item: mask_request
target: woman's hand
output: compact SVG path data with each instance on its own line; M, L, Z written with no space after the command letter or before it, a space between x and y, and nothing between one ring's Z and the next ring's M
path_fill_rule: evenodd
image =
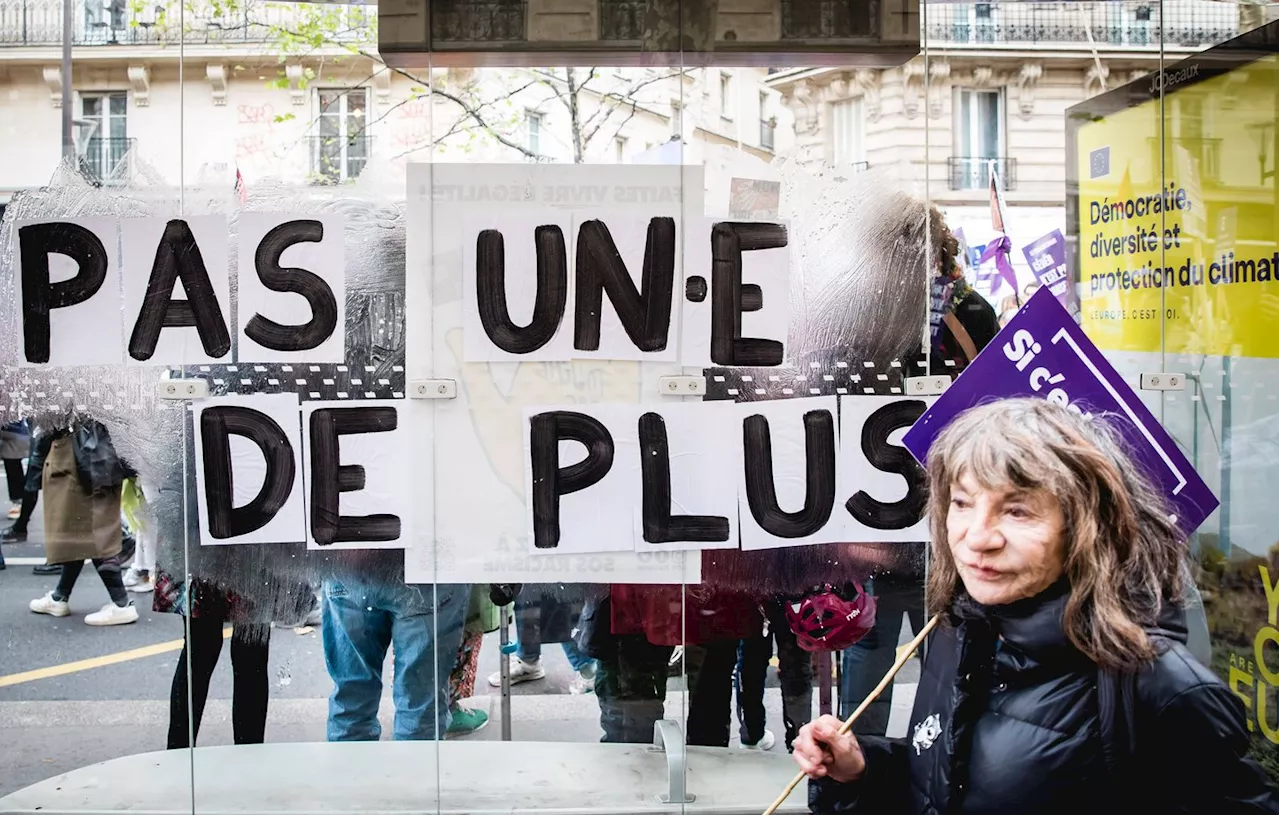
M866 770L865 758L857 739L851 734L840 734L841 721L833 716L825 715L802 728L794 741L793 756L802 771L812 779L830 778L838 782L846 783L858 780Z

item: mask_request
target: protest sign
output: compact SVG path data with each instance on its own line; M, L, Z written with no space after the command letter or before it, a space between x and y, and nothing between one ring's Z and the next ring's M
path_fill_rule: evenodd
M1039 284L1049 289L1073 318L1078 319L1079 313L1079 305L1073 282L1067 277L1066 242L1061 230L1056 229L1021 249Z
M1178 524L1189 534L1218 506L1218 501L1161 425L1093 344L1048 289L1038 290L988 347L968 367L904 437L904 445L923 463L934 438L962 412L985 402L1010 397L1041 397L1094 418L1113 422L1131 448L1132 454L1166 496Z

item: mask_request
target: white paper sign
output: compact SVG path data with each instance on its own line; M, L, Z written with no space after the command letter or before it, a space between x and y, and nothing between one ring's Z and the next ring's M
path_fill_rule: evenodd
M195 436L196 472L202 545L261 543L299 543L306 540L306 525L304 501L303 440L300 425L299 401L297 394L253 394L204 399L195 403ZM223 536L211 528L211 505L216 512L220 500L218 484L210 481L211 472L218 479L218 461L207 461L208 453L217 449L216 438L209 438L211 450L206 450L206 423L211 427L217 422L205 420L205 413L228 408L237 409L224 420L230 425L238 424L243 416L265 429L264 435L279 437L267 444L266 450L244 436L234 433L228 436L229 459L225 462L229 467L232 515L245 508L262 494L268 471L267 455L278 456L282 462L292 462L292 478L286 481L288 463L277 469L282 484L290 484L275 514L263 524L239 534ZM279 439L287 443L287 449L277 443Z
M666 503L672 516L700 516L696 526L705 528L713 523L719 532L720 518L724 525L724 540L670 540L657 542L646 539L642 504L632 501L635 549L640 552L718 549L737 549L739 544L738 481L731 474L742 472L742 440L739 411L731 403L691 402L657 406L651 411L638 411L637 419L648 413L661 417L661 424L666 437L669 478ZM675 517L673 523L678 526L691 524L691 519ZM641 461L627 463L643 475ZM644 494L658 491L642 481Z
M191 365L230 361L230 292L227 224L223 216L205 215L183 219L194 239L200 262L207 274L215 303L211 309L205 301L199 304L211 313L216 310L220 324L216 337L212 325L208 329L215 351L220 343L226 349L219 355L208 354L196 327L164 327L160 329L153 353L145 360L136 359L129 351L138 330L138 322L157 257L157 252L171 220L163 218L127 218L120 221L124 294L125 352L126 361L132 364L161 365ZM195 309L197 302L179 277L170 291L164 293L164 300L187 300ZM193 251L183 246L175 259L180 269L195 269L196 258Z
M345 362L345 250L344 219L339 215L330 215L245 212L239 219L238 312L239 334L238 360L245 362L295 362L340 363ZM309 348L298 350L276 350L252 339L258 329L296 341L304 337ZM329 293L316 299L322 305L319 312L299 290L307 287L323 292L326 286ZM314 336L307 336L303 328L316 328ZM287 246L280 252L269 251L274 247ZM266 322L253 320L259 314Z
M738 474L742 544L744 550L768 549L842 541L844 530L843 518L838 513L839 460L838 456L837 397L829 396L736 404L739 429L750 423L759 424L752 416L762 416L767 423L767 435L772 467L765 469L763 459L744 446L744 464ZM802 515L806 510L806 494L811 489L806 473L806 414L814 413L814 426L824 431L829 427L831 468L817 468L832 480L826 487L828 500L820 500L808 508L814 515L809 520L818 519L825 513L825 521L815 532L794 537L770 533L761 522L774 524L779 528L804 527ZM748 470L765 491L754 510L750 499L751 489ZM776 506L769 506L770 493L776 497ZM816 481L813 490L820 491ZM825 445L822 453L829 454Z
M403 549L411 536L415 521L414 489L422 467L415 466L411 440L414 418L430 411L430 405L409 400L342 400L302 403L302 427L307 440L306 467L307 545L310 550ZM361 468L364 484L361 489L337 492L337 511L340 525L347 519L359 525L372 517L390 525L392 516L398 520L399 534L392 540L335 541L322 545L316 539L317 485L324 485L326 476L323 472L317 474L317 431L321 424L312 420L318 411L329 412L327 421L336 421L339 426L357 416L370 423L377 422L382 427L394 413L395 429L338 435L338 468ZM336 478L341 472L322 459L319 466L333 470ZM345 470L354 477L355 470Z
M717 219L702 219L686 224L692 238L684 244L684 271L681 292L681 363L686 366L706 368L721 364L713 361L711 347L713 302L716 291L713 269L712 232L717 222L748 228L745 222L722 221ZM783 360L787 357L786 341L790 314L790 284L791 248L789 244L783 247L743 251L741 255L742 270L741 285L749 291L758 287L760 297L744 297L747 307L741 315L741 337L776 341L783 344ZM753 308L752 299L759 299L759 308ZM768 227L761 221L761 228Z
M909 542L929 540L928 522L924 515L927 497L923 470L902 444L903 435L935 398L863 395L841 398L840 477L836 511L844 521L846 531L844 540L855 542ZM903 471L911 472L915 479L910 485Z
M579 301L587 294L576 272L590 270L600 279L605 279L610 271L625 268L638 294L649 294L656 307L663 304L656 291L661 280L671 279L671 291L649 332L648 304L643 303L633 311L644 346L652 348L644 351L627 332L619 315L619 306L610 298L607 286L600 296L600 328L596 350L583 350L574 346L573 358L673 362L678 360L680 278L682 233L679 217L654 218L605 212L597 215L575 215L573 222L575 282L570 316L575 316ZM642 285L645 261L651 264L651 292ZM592 307L586 313L595 314Z
M54 223L35 221L19 222L16 226L12 267L16 275L18 305L22 320L24 352L19 357L21 365L75 366L120 364L122 360L122 337L118 237L116 220L106 217L67 219ZM37 252L39 245L63 244L79 247L93 263L104 259L103 280L94 293L82 292L75 304L52 308L55 297L42 287L42 293L24 290L28 278L42 278L46 262L50 288L56 291L79 274L77 262L68 254ZM48 362L34 361L24 350L30 343L27 333L37 338L43 333L39 316L32 311L48 314ZM88 231L88 236L75 226Z
M641 488L638 468L626 466L625 461L639 461L639 447L634 426L637 413L633 405L580 405L572 409L557 407L526 408L524 434L526 499L530 553L562 555L633 551L631 507L638 501ZM601 436L592 435L592 449L576 441L559 441L553 458L548 448L535 446L533 442L535 423L548 427L586 426L597 435L602 427L608 433L608 444L594 442ZM571 489L568 471L590 457L599 462L603 475L595 483L567 494L559 494L561 490ZM548 481L539 475L539 463L552 480L550 500L544 502L536 499L534 492ZM540 548L539 541L549 545Z
M682 373L678 364L603 360L490 362L466 362L463 258L467 224L496 214L543 221L551 212L604 218L669 216L682 223L689 213L701 213L703 184L701 167L560 166L507 163L499 165L411 164L408 169L406 276L407 312L418 316L409 322L406 367L409 378L446 378L457 382L457 399L433 401L434 443L416 446L416 455L434 463L434 522L428 530L421 525L405 557L406 579L412 582L633 583L648 584L698 583L702 560L697 554L678 551L635 553L627 515L626 551L573 555L532 554L525 491L524 423L526 407L549 405L671 403L659 396L658 377ZM575 251L574 238L566 234L570 256ZM572 299L565 320L570 321Z
M464 347L467 361L566 360L572 358L572 292L574 275L572 263L573 243L572 221L568 216L543 217L490 213L467 219L462 238L464 325ZM533 337L531 333L551 322L539 315L538 325L532 325L539 290L537 273L540 262L553 267L563 259L563 286L563 298L552 295L550 286L542 294L545 303L560 302L560 308L551 310L557 315L556 328L545 337ZM504 341L527 343L531 348L525 352L510 352L503 349L486 333L481 314L477 283L477 262L484 264L490 281L485 313L493 316L494 324L490 329L512 336ZM502 269L503 286L492 283L495 269ZM500 234L502 239L499 245L493 232ZM540 261L538 242L544 255ZM558 241L553 230L559 230Z

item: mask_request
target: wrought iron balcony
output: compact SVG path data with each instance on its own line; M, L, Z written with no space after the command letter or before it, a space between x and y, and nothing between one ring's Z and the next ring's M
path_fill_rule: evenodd
M94 46L163 44L183 42L191 44L271 42L293 25L303 12L286 4L246 0L234 9L201 0L185 0L187 7L180 24L178 0L110 0L110 5L76 3L72 31L73 46ZM0 0L0 46L54 46L62 43L62 0ZM337 42L356 41L376 28L376 10L363 6L336 6L333 10L344 17L329 37Z
M526 0L431 0L431 24L433 41L471 43L518 42L526 39Z
M1073 3L1045 3L1005 2L956 4L928 3L926 33L930 42L979 46L1037 44L1086 45L1091 41L1100 46L1155 48L1162 42L1167 46L1206 47L1236 36L1240 31L1239 10L1235 4L1175 0L1140 2L1130 0L1124 2Z
M875 36L879 29L880 3L876 0L781 0L782 21L781 34L783 40L809 39L820 40L862 38Z
M79 160L81 172L91 183L100 186L107 186L126 183L129 179L132 153L136 140L132 138L90 138Z
M948 160L949 187L953 190L987 189L990 182L990 169L993 163L999 178L1001 190L1008 191L1016 189L1016 159L1005 157L994 158L989 157L950 156Z

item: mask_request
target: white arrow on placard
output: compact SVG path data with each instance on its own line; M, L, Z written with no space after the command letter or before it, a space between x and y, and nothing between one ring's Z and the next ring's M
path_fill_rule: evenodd
M1177 484L1172 491L1172 495L1178 495L1188 482L1165 450L1157 442L1151 433L1127 403L1114 389L1111 384L1101 373L1084 353L1064 327L1054 335L1052 341L1055 345L1061 340L1065 341L1077 355L1082 362L1126 413L1177 479Z

